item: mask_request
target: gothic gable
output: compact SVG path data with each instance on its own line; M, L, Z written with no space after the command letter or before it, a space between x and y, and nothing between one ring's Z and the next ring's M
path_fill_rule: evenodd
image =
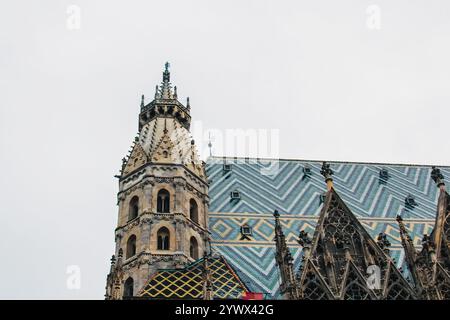
M300 298L307 300L328 300L333 299L333 295L331 291L323 278L314 265L311 261L306 261L305 266L302 267L303 272L301 274L299 286L300 290Z
M152 162L161 163L173 163L175 159L174 158L173 149L174 151L174 145L171 140L167 133L165 133L160 140L159 144L158 144L153 153L151 158Z
M135 144L132 150L127 162L125 164L123 169L122 174L125 175L137 169L147 163L148 159L147 155L143 148L142 147L139 142L135 142Z
M448 300L450 299L450 276L446 269L445 269L441 263L437 263L436 267L436 271L434 281L439 297L439 299Z
M417 298L416 294L412 288L407 282L404 277L400 274L399 270L394 266L392 262L388 264L388 268L386 272L386 276L387 280L385 283L383 290L382 298L386 300L408 300Z
M377 299L376 294L367 286L367 281L361 273L357 266L350 260L346 265L341 286L340 299L347 300L373 300Z
M404 296L413 296L412 289L393 264L392 260L387 253L389 244L386 239L377 244L371 237L345 204L333 188L328 192L315 231L311 247L310 260L315 266L337 299L382 299L382 292L369 289L365 276L370 266L379 267L380 289L384 288L385 295L394 294L394 289Z

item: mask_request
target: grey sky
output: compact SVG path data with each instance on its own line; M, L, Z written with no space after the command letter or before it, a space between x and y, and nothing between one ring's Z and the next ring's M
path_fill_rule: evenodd
M280 157L286 158L344 160L353 161L449 164L448 130L450 87L450 3L446 1L260 1L80 1L42 1L3 1L0 14L0 164L3 169L0 185L2 240L0 244L0 298L103 298L106 276L114 244L113 231L117 221L116 193L118 184L114 178L137 130L140 95L144 93L148 102L154 96L154 86L160 82L164 61L171 61L172 83L178 86L178 94L183 102L190 95L193 120L202 121L204 128L280 129ZM381 30L371 30L366 26L367 6L377 4L381 10ZM81 269L81 290L67 290L67 265L79 265ZM66 8L72 4L81 7L81 29L68 31Z

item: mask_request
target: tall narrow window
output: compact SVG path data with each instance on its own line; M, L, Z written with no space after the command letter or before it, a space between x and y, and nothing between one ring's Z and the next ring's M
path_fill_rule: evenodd
M131 297L133 296L134 282L133 278L129 277L125 282L124 287L124 297Z
M157 249L160 250L170 250L170 234L169 230L165 227L163 227L159 229L157 233Z
M136 196L135 196L130 200L129 207L129 220L135 219L138 216L139 212L139 198Z
M191 237L190 242L190 255L193 259L197 260L199 256L198 251L198 243L195 237Z
M170 195L168 191L164 189L162 189L158 192L157 201L157 212L160 213L169 213L170 211Z
M191 199L190 202L190 219L195 222L198 223L198 206L195 200L193 199Z
M134 235L130 236L127 242L126 255L126 257L127 259L135 255L136 253L136 237L137 236Z

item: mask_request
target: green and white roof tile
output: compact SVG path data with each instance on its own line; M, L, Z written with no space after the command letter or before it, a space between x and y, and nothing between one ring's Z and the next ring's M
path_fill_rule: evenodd
M310 160L265 160L210 157L206 165L208 178L210 182L209 195L211 200L209 208L210 214L209 225L212 235L212 247L227 259L252 292L265 292L269 297L278 297L279 279L278 270L275 263L274 224L272 213L276 208L280 213L283 228L294 259L294 264L298 268L301 257L301 248L296 241L299 231L304 228L312 236L322 205L321 196L327 191L323 176L320 173L322 161ZM403 266L403 252L395 219L398 214L402 215L412 237L419 249L423 234L430 233L434 225L438 194L438 190L430 176L432 166L413 165L340 162L327 161L333 170L334 187L346 204L374 238L381 232L386 233L392 245L390 254L397 262L398 267ZM253 231L250 240L241 237L240 227L245 224L249 225ZM450 167L439 167L445 178L450 178ZM413 196L416 205L410 207L405 201L408 196ZM238 191L241 199L231 199L230 195L231 191ZM380 170L387 170L388 179L380 178ZM231 164L231 171L224 170L223 164ZM312 170L308 176L304 171L305 166Z

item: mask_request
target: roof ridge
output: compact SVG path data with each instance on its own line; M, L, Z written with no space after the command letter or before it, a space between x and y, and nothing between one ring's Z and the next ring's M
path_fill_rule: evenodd
M277 158L271 158L249 157L238 157L216 156L208 156L207 161L211 159L216 160L228 160L226 161L233 160L244 160L249 159L247 160L268 161L277 161L300 162L322 162L326 161L328 163L351 164L376 165L402 166L421 167L430 167L434 166L442 168L450 169L450 165L425 164L403 163L393 163L385 162L387 163L377 162L363 162L353 161L331 160L309 159Z

